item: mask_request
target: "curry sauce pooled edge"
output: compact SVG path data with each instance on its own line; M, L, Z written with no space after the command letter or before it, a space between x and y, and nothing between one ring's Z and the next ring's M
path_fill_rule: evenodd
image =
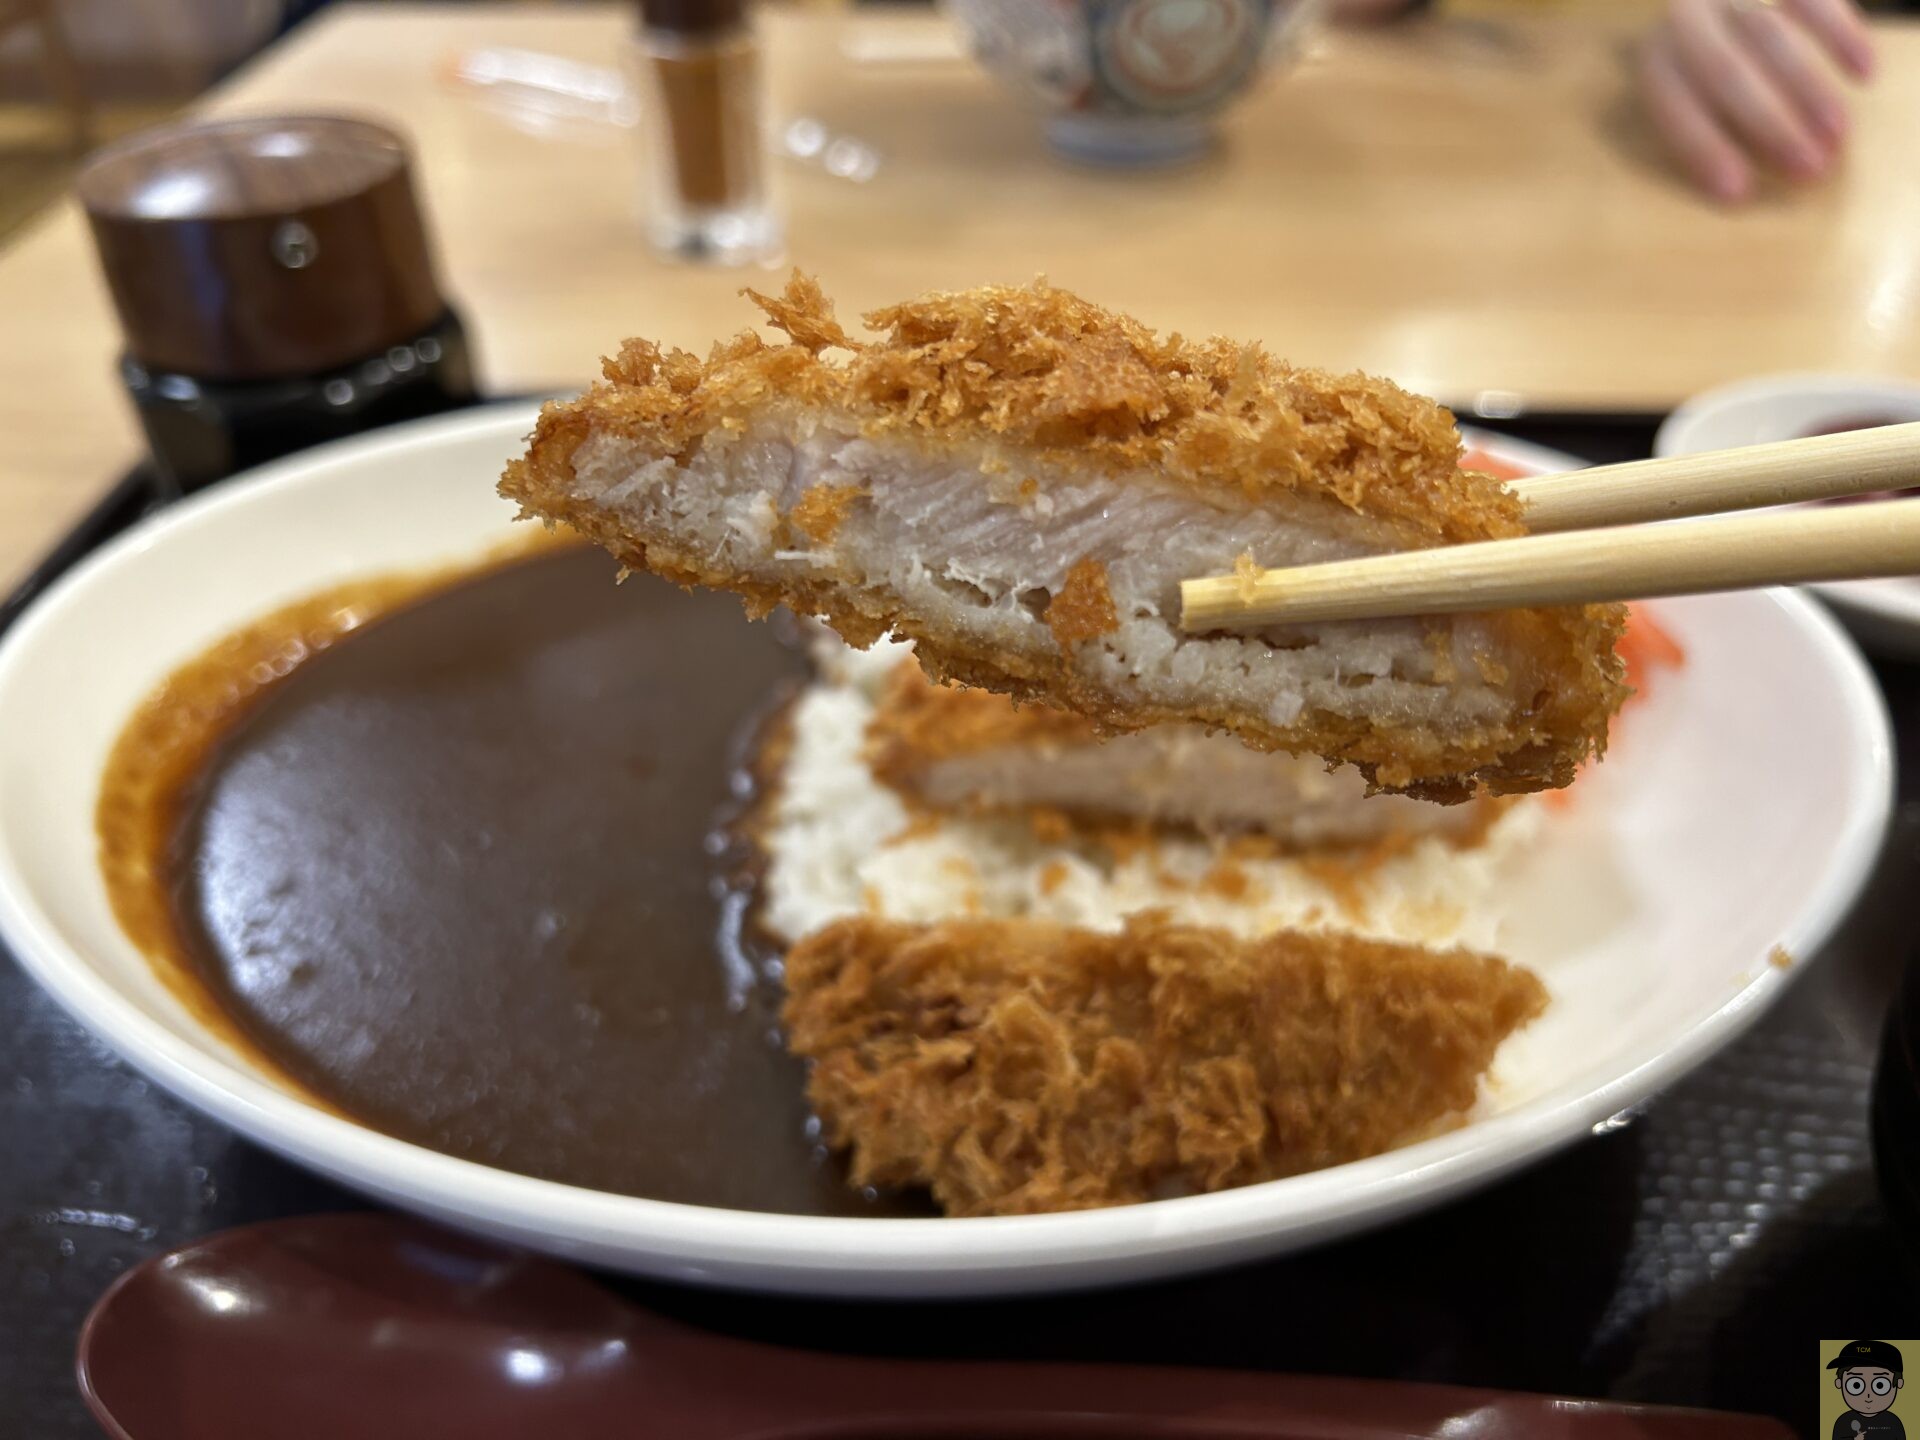
M369 624L445 590L544 555L586 547L571 531L528 528L469 559L420 570L382 573L349 580L291 602L229 632L174 668L134 709L110 749L95 804L96 859L115 919L176 1002L254 1068L308 1103L342 1118L355 1118L290 1074L216 996L196 967L170 881L177 868L180 822L191 807L212 752L296 667Z

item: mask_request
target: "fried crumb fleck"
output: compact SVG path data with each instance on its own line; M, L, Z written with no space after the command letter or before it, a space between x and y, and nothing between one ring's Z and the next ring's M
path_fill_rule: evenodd
M741 293L761 307L773 327L787 334L794 344L805 349L817 358L824 349L840 349L856 353L865 346L849 337L834 317L832 305L816 279L796 270L789 279L781 297L774 298L745 287ZM746 358L757 352L745 348L738 358Z
M1432 660L1435 679L1446 684L1453 684L1458 674L1458 666L1454 656L1453 635L1450 627L1439 624L1428 624L1425 640L1427 650Z
M1504 685L1510 677L1509 669L1495 657L1482 650L1476 650L1471 657L1477 672L1486 683L1496 686Z
M1253 553L1249 550L1241 553L1235 560L1234 571L1237 581L1237 592L1243 604L1252 604L1258 595L1258 581L1264 570L1256 563Z
M1357 863L1352 857L1342 854L1312 854L1301 857L1302 868L1326 889L1343 916L1351 923L1364 923L1369 915L1370 882L1375 868L1364 860Z
M1108 585L1104 563L1086 557L1069 569L1061 586L1046 610L1046 622L1062 651L1070 651L1075 645L1113 633L1119 626L1119 619Z
M910 809L906 825L885 837L880 843L881 848L889 848L903 845L936 833L941 829L940 817L928 809Z
M1251 897L1255 889L1252 879L1244 868L1230 858L1222 857L1211 866L1202 879L1201 886L1207 892L1233 903L1243 903Z
M804 492L792 508L789 519L796 528L816 543L829 544L837 534L850 508L865 493L864 486L852 484L840 486L817 485Z
M1125 865L1142 856L1156 854L1158 847L1158 838L1153 827L1143 819L1089 827L1088 832L1095 843L1106 852L1115 866Z
M1075 833L1075 828L1069 817L1059 810L1046 807L1033 807L1026 812L1031 834L1035 841L1042 844L1063 844L1072 839Z

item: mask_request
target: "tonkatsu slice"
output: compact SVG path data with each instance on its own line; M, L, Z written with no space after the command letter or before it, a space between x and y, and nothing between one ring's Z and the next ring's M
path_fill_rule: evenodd
M753 295L786 344L746 331L700 358L633 339L582 398L546 407L525 457L510 465L501 488L527 512L573 525L628 563L681 583L736 590L756 615L784 603L864 646L886 630L913 641L929 674L1076 711L1116 734L1174 720L1227 730L1255 749L1309 753L1357 767L1375 787L1448 800L1564 785L1604 745L1608 719L1625 694L1613 649L1624 611L1601 606L1286 627L1255 635L1185 634L1178 626L1181 579L1523 534L1519 505L1494 478L1459 470L1460 440L1448 411L1381 380L1292 368L1251 345L1168 337L1046 284L936 294L868 314L869 340L847 335L815 282L796 274L780 299Z
M1147 915L1110 934L1026 920L963 920L917 925L861 917L837 921L801 942L787 958L789 1048L810 1062L808 1094L829 1145L850 1150L853 1184L927 1187L950 1215L1012 1214L1114 1205L1240 1186L1363 1157L1428 1133L1471 1109L1501 1041L1544 1009L1546 990L1532 973L1488 955L1399 945L1334 933L1280 932L1252 941Z
M1353 769L1330 770L1317 757L1253 750L1229 734L1190 724L1171 724L1105 737L1083 716L1038 705L1018 705L996 692L932 682L911 658L900 660L880 691L867 733L867 758L875 776L920 806L960 814L1044 810L1090 824L1136 821L1218 835L1263 835L1289 851L1353 847L1432 835L1463 843L1479 839L1510 802L1488 796L1462 806L1435 806L1399 795L1367 794L1364 779Z

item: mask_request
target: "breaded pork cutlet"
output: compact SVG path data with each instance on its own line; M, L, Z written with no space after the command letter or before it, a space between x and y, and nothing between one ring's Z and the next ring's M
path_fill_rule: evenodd
M935 810L963 813L1045 810L1086 822L1141 821L1214 835L1259 834L1295 851L1368 845L1390 839L1436 835L1464 842L1481 836L1508 803L1488 796L1462 806L1436 806L1398 795L1367 795L1365 782L1354 769L1329 770L1318 758L1252 750L1228 734L1189 724L1167 724L1113 737L1102 736L1084 716L1037 705L1021 705L990 691L933 682L910 657L899 663L879 694L867 735L867 758L875 776L910 800Z
M1375 1154L1469 1109L1500 1041L1543 1009L1546 992L1533 975L1488 955L1432 951L1329 933L1282 932L1254 942L1143 916L1115 935L1028 921L957 921L919 926L860 917L836 922L803 941L787 958L789 1048L811 1062L808 1093L830 1145L850 1150L853 1184L927 1188L950 1215L1010 1214L1108 1206L1254 1183Z
M1459 471L1460 439L1446 410L1383 381L1292 368L1247 345L1167 337L1045 284L933 295L867 315L874 340L849 337L815 283L796 274L781 299L753 296L788 344L744 332L700 358L632 339L582 398L546 407L525 457L510 465L500 488L527 512L572 525L630 564L680 583L735 589L756 614L786 602L862 647L887 630L914 641L930 674L1081 712L1110 732L1181 720L1227 729L1255 748L1312 753L1357 766L1377 786L1446 800L1563 785L1604 743L1608 718L1624 695L1613 650L1624 612L1613 605L1291 627L1257 635L1186 635L1177 624L1182 578L1521 535L1519 506L1494 478Z

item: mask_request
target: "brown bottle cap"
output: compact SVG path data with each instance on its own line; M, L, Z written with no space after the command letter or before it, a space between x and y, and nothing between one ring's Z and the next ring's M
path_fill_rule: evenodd
M407 143L385 126L345 116L264 116L169 126L140 133L99 152L76 181L132 356L149 368L213 380L246 381L309 375L346 365L420 333L446 310L412 183Z
M639 0L641 19L646 28L687 35L714 34L737 28L746 21L746 0Z

